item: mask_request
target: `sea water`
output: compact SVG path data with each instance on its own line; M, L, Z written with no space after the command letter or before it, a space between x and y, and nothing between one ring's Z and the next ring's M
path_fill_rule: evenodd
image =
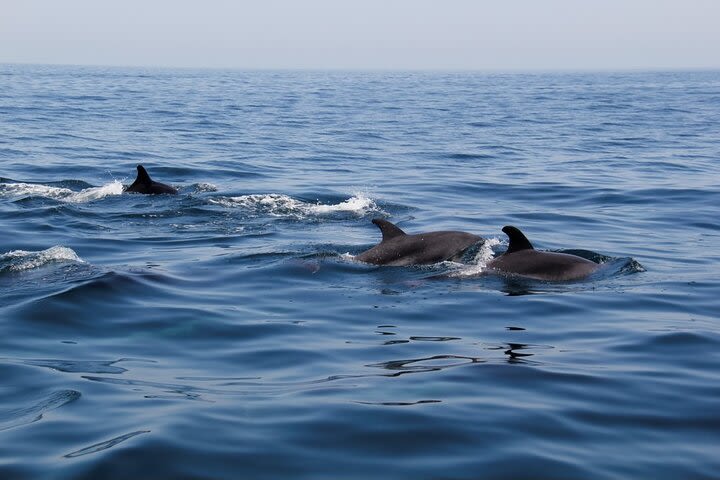
M217 478L236 479L717 478L720 471L720 166L720 72L494 74L406 72L258 72L1 65L0 74L0 472L1 478ZM464 230L487 238L464 262L402 267L365 266L352 258L381 239L371 218L383 217L409 232ZM604 264L603 273L578 282L552 283L487 274L485 263L507 246L503 225L520 227L537 249L575 252ZM178 187L178 196L123 194L141 163L155 180Z

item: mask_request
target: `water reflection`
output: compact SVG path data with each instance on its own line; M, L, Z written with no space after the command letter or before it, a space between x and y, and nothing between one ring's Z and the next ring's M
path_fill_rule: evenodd
M530 346L526 344L516 343L509 343L508 348L504 353L514 359L519 358L533 356L533 353L523 353L520 351L530 348Z
M367 405L390 406L408 406L424 404L437 403L441 403L441 400L433 399L426 400L420 400L412 402L380 402L358 401L353 402L355 403Z
M537 290L537 281L533 282L522 278L510 276L502 276L502 285L500 290L508 296L517 296L532 295L542 293L541 291Z
M26 365L45 367L61 372L72 373L86 373L109 374L123 374L128 369L113 365L123 361L127 361L131 359L120 359L112 361L79 361L48 359L28 359L20 361Z
M395 374L408 373L429 372L442 370L448 368L475 363L484 363L486 360L476 357L457 355L435 355L433 356L413 359L395 360L373 364L365 365L371 367L381 368L398 372Z
M60 390L52 393L38 400L33 404L7 411L0 411L0 431L36 422L42 419L45 413L77 400L81 397L81 393L74 390Z
M109 440L98 443L64 455L67 458L72 458L95 453L108 449L122 442L138 435L151 432L148 430L140 430L119 436Z
M531 357L536 355L536 350L541 349L555 349L551 345L531 344L512 342L487 347L488 350L502 350L505 356L506 354L508 363L527 363L527 357Z
M410 336L405 339L398 339L386 340L381 344L386 345L403 344L413 342L445 342L449 341L462 340L462 337L450 336L443 336L413 335L415 336ZM399 334L393 331L377 330L373 333L384 336L395 336ZM383 328L396 328L395 326L389 325L382 325L377 327L378 329Z

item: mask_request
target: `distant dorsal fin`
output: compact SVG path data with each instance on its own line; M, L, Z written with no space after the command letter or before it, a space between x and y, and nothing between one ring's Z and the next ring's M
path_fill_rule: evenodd
M134 183L146 184L148 185L152 183L152 181L149 175L145 169L142 165L137 165L137 169L138 173L137 177Z
M507 250L504 254L509 254L515 252L523 250L534 249L531 243L521 231L517 228L513 226L505 226L502 230L509 238L509 245Z
M382 242L399 236L407 235L404 231L392 223L382 219L373 219L372 223L378 226L381 231L382 235Z

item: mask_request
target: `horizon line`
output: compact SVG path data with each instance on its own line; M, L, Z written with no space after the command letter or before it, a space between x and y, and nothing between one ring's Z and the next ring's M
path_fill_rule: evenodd
M268 67L216 66L185 66L134 64L71 63L23 62L8 62L0 61L0 65L13 66L97 68L140 69L169 70L214 71L274 72L353 72L360 73L364 72L411 73L466 73L489 74L537 74L560 73L663 73L686 72L713 72L720 71L720 66L693 66L613 67L577 67L519 68L449 68L445 67L415 68L356 67Z

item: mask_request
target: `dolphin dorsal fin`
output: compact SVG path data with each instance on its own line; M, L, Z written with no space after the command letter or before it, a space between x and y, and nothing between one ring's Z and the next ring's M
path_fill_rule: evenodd
M509 254L515 252L523 250L534 250L533 246L523 233L517 228L513 226L505 226L502 230L509 238L509 245L507 250L504 254Z
M407 235L404 231L392 223L382 219L373 219L372 223L378 226L381 231L382 235L382 242L399 236Z
M149 175L145 169L142 165L137 165L137 169L138 173L137 177L134 183L146 184L148 185L152 183L152 181Z

